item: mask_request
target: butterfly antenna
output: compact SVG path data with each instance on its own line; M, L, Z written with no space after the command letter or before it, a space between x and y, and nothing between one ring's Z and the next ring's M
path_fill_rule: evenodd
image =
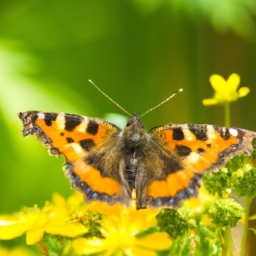
M147 111L140 116L141 117L157 108L168 101L172 98L179 93L183 91L183 88L180 89L173 94L165 100L159 104L152 108Z
M132 116L132 115L123 108L117 103L112 99L105 93L97 86L96 85L92 80L89 80L90 83L100 92L107 98L112 102L118 107L126 113L127 115Z

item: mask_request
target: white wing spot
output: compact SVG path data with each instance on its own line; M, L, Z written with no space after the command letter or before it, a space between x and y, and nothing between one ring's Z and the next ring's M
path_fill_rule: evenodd
M215 139L216 139L216 131L215 131L213 126L212 125L208 125L207 128L207 135L208 139L207 142L211 142L210 143Z
M81 146L77 143L73 143L69 145L72 146L76 153L80 155L80 154L84 154L84 151Z
M187 157L185 161L187 164L191 164L196 163L200 160L200 155L194 152L191 152L189 156Z
M46 113L41 112L37 113L38 119L45 119L45 114Z
M190 141L194 141L196 140L196 136L189 130L188 126L183 126L182 129L183 132L186 140Z
M231 135L235 137L238 136L238 131L236 129L232 128L230 128L229 131Z
M57 129L62 130L66 129L65 128L65 114L63 113L59 113L56 119L56 121Z
M78 131L82 133L84 133L86 130L88 122L88 118L84 117L83 120L80 125L76 128L77 130Z

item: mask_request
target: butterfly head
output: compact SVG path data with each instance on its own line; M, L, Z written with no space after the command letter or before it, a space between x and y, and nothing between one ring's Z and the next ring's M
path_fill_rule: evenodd
M135 112L128 121L124 130L124 134L126 142L132 147L134 147L138 146L144 142L145 138L145 128L141 121L139 117Z
M131 117L128 122L127 121L126 127L133 126L138 127L144 129L145 129L145 128L140 119L140 118L136 113L136 111Z

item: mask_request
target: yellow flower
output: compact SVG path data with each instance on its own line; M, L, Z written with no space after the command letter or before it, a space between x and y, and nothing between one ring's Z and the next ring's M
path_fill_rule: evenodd
M41 254L47 255L48 251L47 243L44 241L50 236L44 237L44 233L55 235L55 240L59 237L68 237L74 240L66 240L72 242L72 247L68 248L74 251L74 255L82 255L90 253L104 252L104 255L112 255L110 254L121 255L124 253L127 255L156 255L158 251L166 250L171 247L172 241L167 233L158 231L156 216L160 210L158 209L142 209L138 211L133 208L127 208L122 205L118 204L111 206L102 202L94 202L90 204L85 204L82 195L77 192L66 200L58 194L54 194L52 203L46 202L44 207L40 209L36 206L29 208L24 208L20 213L9 216L0 216L0 239L12 239L26 233L26 238L27 244L35 244L41 242L38 247ZM157 232L148 234L140 233L151 227Z
M122 215L118 216L113 215L103 219L101 223L101 227L100 231L104 238L93 237L89 239L83 238L78 238L73 241L73 246L75 255L84 255L98 253L102 252L104 256L115 255L141 256L145 255L149 256L153 256L157 255L157 251L166 250L170 248L172 244L172 242L167 233L163 232L155 232L145 236L141 238L135 237L139 232L146 228L143 223L145 223L145 219L143 219L148 213L139 214L135 214L127 209L127 212L125 209ZM138 211L139 212L148 211L146 209Z
M96 212L100 213L104 216L111 218L114 218L118 220L122 220L124 219L129 223L133 223L133 225L137 224L137 227L138 231L147 229L148 228L152 226L156 226L157 224L155 216L158 214L160 210L159 209L155 209L149 208L145 209L137 210L133 208L127 208L120 204L118 204L111 206L105 203L101 202L95 202L86 206L86 211L88 210L92 212Z
M30 250L22 246L17 247L10 249L5 248L0 246L0 255L3 256L36 256L37 254Z
M163 232L156 232L141 238L137 238L136 235L142 231L157 225L156 216L160 210L151 208L138 210L131 208L127 208L122 205L118 204L111 206L102 202L93 202L92 204L86 205L80 213L80 217L85 216L87 211L99 213L103 215L100 231L104 238L93 237L89 239L85 238L78 238L73 241L73 247L76 255L81 255L102 252L104 251L105 255L112 255L113 252L116 255L123 255L124 251L128 255L156 255L156 251L169 249L172 243L167 233Z
M250 91L251 90L247 87L242 87L237 91L238 87L240 83L240 75L234 73L229 76L228 80L225 80L222 76L215 74L210 77L210 82L212 86L215 91L214 97L209 99L204 99L203 101L203 105L208 105L223 104L226 102L230 102L235 101L239 98L241 97L245 97Z
M78 219L75 219L75 214L73 217L73 210L70 203L73 200L68 200L66 204L65 200L60 196L56 194L53 197L54 204L47 202L41 211L36 205L32 208L24 208L22 212L9 216L0 216L0 239L7 240L15 238L21 235L26 231L26 241L29 245L38 243L43 237L45 232L56 235L60 235L68 237L75 237L82 234L86 233L88 229L83 225L82 225Z

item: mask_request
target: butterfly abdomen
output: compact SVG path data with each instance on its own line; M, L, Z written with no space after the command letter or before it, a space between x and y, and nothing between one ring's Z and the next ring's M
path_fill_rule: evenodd
M126 169L126 179L128 182L130 190L135 189L135 183L137 171L137 167L135 166L127 166Z

